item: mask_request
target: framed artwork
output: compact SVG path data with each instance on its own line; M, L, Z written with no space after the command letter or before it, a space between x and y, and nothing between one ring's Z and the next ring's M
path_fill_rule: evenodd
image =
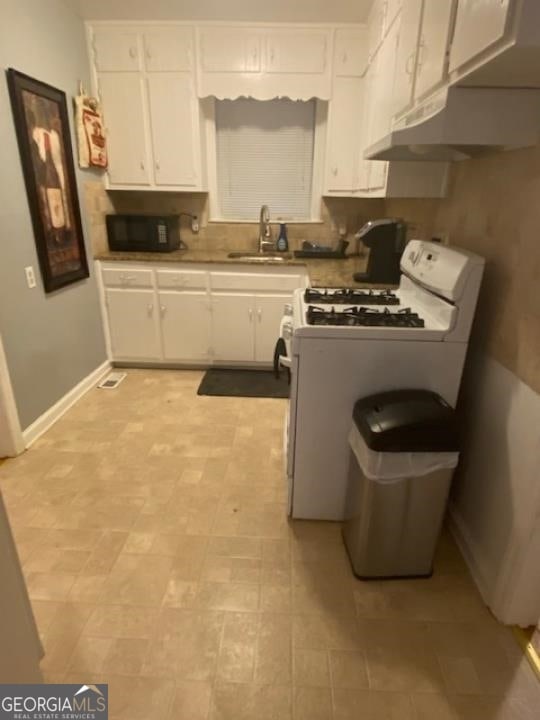
M48 293L89 276L81 222L80 209L76 184L65 92L9 68L6 72L16 132L38 255L45 291Z

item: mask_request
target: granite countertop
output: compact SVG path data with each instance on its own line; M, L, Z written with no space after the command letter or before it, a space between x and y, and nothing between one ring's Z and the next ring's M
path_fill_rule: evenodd
M262 266L275 268L287 266L300 266L306 268L310 279L310 283L314 286L337 287L356 285L361 286L366 283L354 283L353 278L354 273L365 271L367 260L366 256L348 256L342 259L304 258L297 258L291 257L279 261L268 259L264 261L251 261L228 257L228 251L219 249L211 250L194 250L189 249L174 251L170 253L116 252L109 251L100 253L95 256L95 260L111 262L137 262L166 264L171 263L205 263L238 265L254 267ZM373 284L366 284L375 287Z

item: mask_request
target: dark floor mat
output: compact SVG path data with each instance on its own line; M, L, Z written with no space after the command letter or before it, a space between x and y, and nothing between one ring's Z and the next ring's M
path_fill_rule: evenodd
M282 398L289 398L289 387L287 373L282 373L280 378L276 379L272 371L246 370L209 369L205 374L197 392L198 395L241 397Z

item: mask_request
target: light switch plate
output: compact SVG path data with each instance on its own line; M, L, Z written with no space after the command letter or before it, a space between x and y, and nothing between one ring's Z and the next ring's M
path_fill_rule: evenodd
M36 287L36 282L34 270L32 266L26 266L25 269L26 280L27 282L28 288L32 289Z

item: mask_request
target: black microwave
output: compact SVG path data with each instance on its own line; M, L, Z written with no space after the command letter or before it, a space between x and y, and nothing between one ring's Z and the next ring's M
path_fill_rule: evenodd
M107 214L106 219L108 242L111 251L169 252L176 250L180 246L179 215L171 215L167 216L123 214Z

